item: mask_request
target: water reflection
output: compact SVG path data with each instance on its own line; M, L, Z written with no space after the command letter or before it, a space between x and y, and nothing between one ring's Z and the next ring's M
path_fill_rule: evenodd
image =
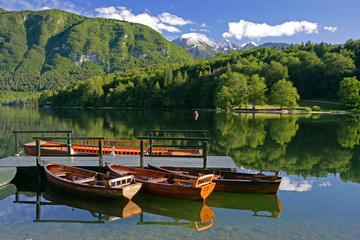
M218 112L212 111L200 111L201 116L196 122L192 119L190 111L117 110L54 109L50 112L41 109L0 107L0 158L14 155L15 146L13 130L73 130L73 136L103 136L108 139L136 140L138 136L147 135L146 129L208 129L210 139L211 137L209 155L231 156L238 167L243 166L248 169L279 169L290 174L305 177L324 177L331 173L340 173L342 181L360 182L360 153L360 117L353 115L294 115L275 115ZM33 141L33 134L19 136L19 144ZM174 142L175 145L184 143Z
M279 190L286 191L291 191L302 192L309 191L312 189L313 185L313 180L305 180L297 181L293 180L289 177L282 177L282 181L280 185Z
M75 208L86 210L90 212L92 216L99 219L108 221L112 221L131 217L137 215L141 213L141 208L131 201L127 200L105 200L80 197L64 191L49 183L44 193L42 194L43 198L55 204L60 204L69 206Z
M179 225L184 226L195 229L198 231L204 230L209 228L213 225L213 221L215 216L211 208L203 202L192 201L188 200L176 199L169 199L146 194L140 193L134 197L134 201L136 201L141 207L142 211L148 213L148 214L143 215L140 220L139 225ZM173 219L170 221L156 221L152 220L153 217L145 217L148 216L152 216L153 214L162 216L167 217Z
M211 228L215 223L215 215L212 208L218 208L239 211L248 211L252 212L252 216L258 217L279 218L282 211L282 205L279 198L275 195L261 194L242 194L214 192L203 202L178 199L171 199L163 198L142 193L137 194L131 201L83 198L64 191L47 182L26 181L21 179L16 179L15 184L9 184L6 189L1 187L0 196L4 198L14 195L13 204L20 205L34 206L34 216L32 222L37 223L62 223L103 224L114 220L121 221L132 218L132 221L136 220L136 225L153 225L182 226L200 231ZM27 219L31 217L27 209Z
M206 202L209 206L218 208L229 209L234 209L239 210L250 211L254 214L252 216L260 217L279 218L281 213L283 209L281 202L277 195L265 194L245 194L231 193L217 192L213 192L206 200Z

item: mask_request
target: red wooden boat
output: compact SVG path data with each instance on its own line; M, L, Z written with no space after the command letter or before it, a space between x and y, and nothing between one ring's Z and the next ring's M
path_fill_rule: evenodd
M136 141L110 140L103 140L103 155L109 155L111 154L116 155L140 155L140 142ZM98 141L91 139L77 139L76 142L71 144L71 153L76 155L77 154L98 154L99 152ZM152 155L202 155L202 149L168 149L166 143L153 143L157 145L162 145L165 147L152 147ZM64 143L59 142L47 141L40 141L40 148L41 154L68 154L68 145ZM26 154L36 156L36 142L34 141L23 145ZM144 144L145 151L144 149L145 154L149 152L150 147L150 143L146 142Z
M207 174L215 174L213 181L216 185L214 191L234 192L243 193L259 193L276 194L281 183L281 179L278 175L280 171L272 171L276 174L272 175L267 175L263 174L264 170L262 170L257 174L244 173L227 171L213 170L209 170L193 168L178 167L162 166L156 166L148 164L149 168L174 174L176 174L179 176L186 176L190 178L195 179L200 175Z
M124 198L131 199L141 188L142 184L135 182L134 176L128 175L130 176L119 177L105 174L80 168L52 163L44 163L44 169L48 180L60 188L73 193L83 196L101 197L110 198Z
M163 197L170 198L187 199L196 200L205 200L210 194L214 190L215 184L211 182L214 176L215 175L211 174L196 178L191 178L184 176L179 176L174 174L158 171L125 166L119 165L107 164L106 167L109 172L114 175L121 176L125 176L130 174L134 176L137 181L143 184L142 189L147 192L151 194L156 195Z

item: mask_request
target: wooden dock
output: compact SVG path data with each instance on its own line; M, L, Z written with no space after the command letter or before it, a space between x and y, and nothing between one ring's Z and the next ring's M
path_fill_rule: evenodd
M144 158L144 166L146 167L148 163L155 165L166 165L184 167L190 167L203 168L203 160L200 158L184 158L178 157L174 158L170 157L158 157ZM41 157L41 162L45 161L54 163L58 163L66 165L82 167L99 167L99 158L95 157L47 157L43 156L45 157ZM36 156L9 156L9 157L0 159L0 166L7 167L19 167L23 168L30 167L36 167ZM237 170L233 160L230 156L207 156L207 168L212 169ZM108 163L117 164L128 166L133 166L137 167L140 166L140 156L136 155L115 155L117 156L104 155L103 160L104 164L108 162Z

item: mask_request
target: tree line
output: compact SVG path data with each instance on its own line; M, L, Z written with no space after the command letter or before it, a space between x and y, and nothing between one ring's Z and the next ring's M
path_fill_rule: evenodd
M309 42L299 45L291 45L287 48L282 49L263 47L246 50L234 51L227 54L221 53L209 59L194 60L182 63L177 63L156 65L114 73L103 76L95 76L85 81L79 82L58 91L45 91L40 98L40 103L44 104L45 100L51 100L58 106L91 106L136 107L164 107L187 108L223 108L254 107L258 104L268 103L282 107L293 107L296 101L300 96L304 99L337 99L343 95L339 92L340 82L346 78L359 78L360 54L360 41L349 40L343 45L333 45L324 43L316 44Z

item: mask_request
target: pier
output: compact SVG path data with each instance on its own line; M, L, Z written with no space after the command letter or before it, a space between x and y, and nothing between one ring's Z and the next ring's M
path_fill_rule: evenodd
M153 157L149 158L144 158L144 166L146 167L148 163L155 165L162 165L181 166L201 168L203 167L203 163L202 159L198 158L184 157L185 158L177 157L176 158L170 157ZM41 166L44 161L48 162L57 163L67 165L81 167L99 167L99 157L79 157L75 156L71 157L55 157L45 156L41 158ZM37 161L35 156L11 156L4 158L0 159L0 166L7 167L21 167L19 168L36 167L37 165ZM140 155L115 155L117 156L104 155L102 160L106 163L118 164L127 166L131 166L140 167ZM235 170L236 168L232 158L229 156L207 156L207 165L209 169L220 169Z
M5 167L17 167L20 174L24 172L31 175L38 174L44 162L58 163L60 164L91 169L103 170L106 163L137 167L147 167L148 163L155 165L162 165L182 167L187 167L211 169L218 169L230 171L236 171L236 166L230 156L208 156L208 143L211 139L206 137L208 130L148 130L149 136L138 136L140 155L107 155L103 154L105 146L109 148L108 141L101 137L73 137L71 129L64 131L12 131L15 135L15 155L0 159L0 166ZM155 143L155 141L175 141L177 140L194 143L191 145L166 145L166 147L174 147L182 149L190 147L200 149L202 153L198 155L156 155L153 151L158 147L164 147L164 145ZM52 136L33 137L36 143L36 156L19 156L18 151L18 134L33 134L36 133L47 134L62 133L67 135L66 137ZM74 140L79 141L87 141L91 140L98 144L93 146L97 150L97 154L77 154L73 155L70 150L72 145L70 141ZM66 149L65 153L56 155L47 153L41 153L43 148L47 147L56 148L60 147ZM190 134L201 134L201 137L166 137L157 135L166 133L181 133L185 135ZM40 145L40 141L57 140L62 140L67 143L59 143L59 146L51 145L52 146ZM144 143L144 140L149 142L146 147Z

